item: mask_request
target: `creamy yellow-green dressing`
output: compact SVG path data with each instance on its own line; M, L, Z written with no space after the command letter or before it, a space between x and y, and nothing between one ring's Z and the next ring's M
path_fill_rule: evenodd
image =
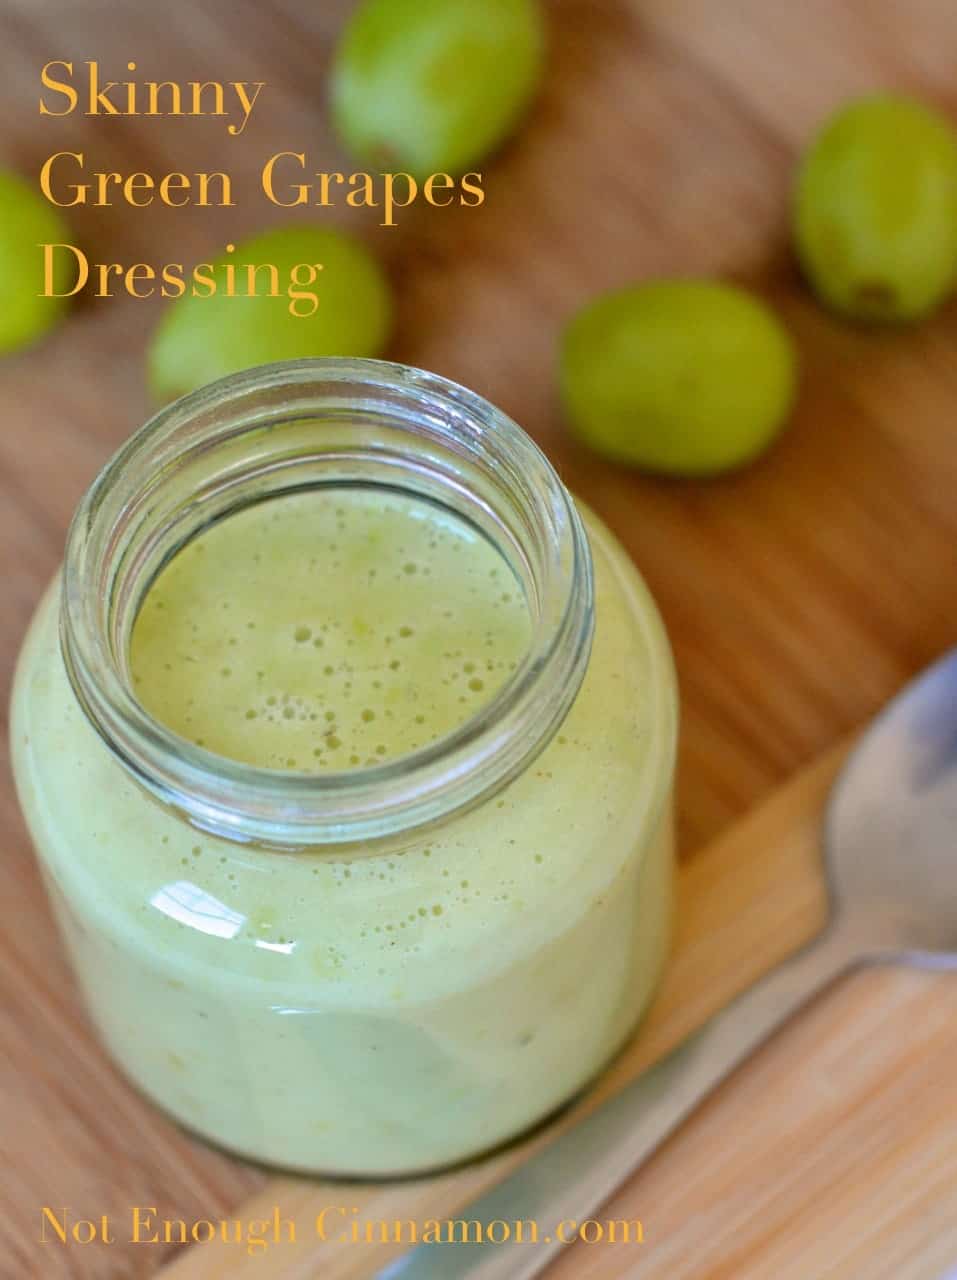
M404 755L448 733L481 708L513 672L528 648L532 626L522 589L497 551L473 527L427 502L370 488L289 496L256 505L206 530L173 559L149 590L132 635L131 664L137 696L159 721L206 749L253 765L307 772L356 768Z
M669 812L677 702L667 643L651 598L619 546L595 518L584 512L595 564L596 630L588 671L565 721L524 774L474 809L378 845L281 852L209 836L147 795L91 728L72 691L58 647L56 584L40 606L21 656L13 703L13 753L20 797L89 1008L114 1055L143 1089L185 1124L232 1150L292 1168L353 1174L409 1173L461 1160L527 1128L579 1089L624 1041L651 995L665 956L670 919L672 848ZM210 529L168 565L148 593L132 642L131 663L143 705L179 733L240 760L310 771L363 767L367 760L394 759L458 725L491 698L527 647L529 618L517 584L488 544L425 503L348 491L265 502Z

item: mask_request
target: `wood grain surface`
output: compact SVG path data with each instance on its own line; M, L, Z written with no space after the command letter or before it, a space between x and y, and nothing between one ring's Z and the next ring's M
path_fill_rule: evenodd
M827 111L851 94L883 86L919 92L957 118L957 11L945 0L553 0L548 83L524 131L488 168L483 210L411 210L392 231L357 212L350 219L388 263L400 303L391 355L459 379L495 400L542 442L568 482L604 516L633 554L660 602L676 649L684 701L680 818L687 858L786 778L874 711L906 677L957 640L956 303L913 330L875 334L842 325L821 311L803 288L788 251L787 198L796 153ZM162 5L135 0L0 0L0 161L32 174L53 149L84 150L95 168L160 172L229 167L242 191L235 210L72 209L74 233L94 261L197 261L243 235L291 217L256 197L260 162L275 149L305 150L315 170L343 167L324 115L325 80L331 43L351 5L345 0L178 0ZM650 1171L641 1212L656 1240L642 1255L642 1276L886 1275L911 1280L906 1268L859 1271L853 1250L879 1228L892 1261L905 1214L957 1264L936 1203L895 1191L877 1224L866 1186L882 1187L882 1133L918 1174L951 1160L931 1122L957 1008L950 979L900 973L862 976L788 1033L789 1056L772 1049ZM39 1206L51 1202L91 1215L144 1203L187 1219L223 1212L263 1184L263 1175L184 1137L122 1083L89 1035L52 928L8 780L4 782L0 991L0 1276L99 1280L152 1275L163 1251L123 1247L38 1259ZM571 310L599 289L646 276L709 272L749 282L780 309L801 347L803 395L789 431L767 457L746 472L711 484L664 483L607 466L569 443L554 401L555 338ZM0 672L6 685L31 610L59 559L71 510L98 467L149 411L142 354L159 307L120 298L83 303L47 342L0 365L0 567L6 595L0 630ZM38 117L39 68L48 58L97 59L118 80L132 58L145 78L264 79L269 86L242 139L227 139L220 122ZM829 1271L802 1270L787 1242L843 1220L849 1225ZM733 1254L734 1235L750 1214L760 1220L775 1271ZM701 1142L724 1125L726 1106L739 1127L722 1172L704 1172ZM599 1249L562 1260L556 1275L616 1275ZM836 1180L830 1196L786 1197L815 1161ZM771 1131L782 1097L793 1102L784 1159ZM712 884L715 910L737 902L733 881ZM780 1169L780 1181L747 1182L752 1168ZM841 1094L860 1060L852 1106ZM914 1116L911 1129L896 1128L904 1101ZM778 940L779 922L768 918L766 943ZM756 945L754 971L772 956ZM800 1143L819 1134L819 1156Z

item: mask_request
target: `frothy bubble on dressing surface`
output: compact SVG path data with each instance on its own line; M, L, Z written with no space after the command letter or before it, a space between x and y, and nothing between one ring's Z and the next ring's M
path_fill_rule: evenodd
M342 489L285 496L249 507L202 532L165 566L147 592L131 636L130 665L137 696L148 712L179 735L217 754L255 766L309 772L358 768L403 756L454 730L490 700L525 656L531 640L531 620L523 591L504 559L477 531L450 512L426 502L373 489Z

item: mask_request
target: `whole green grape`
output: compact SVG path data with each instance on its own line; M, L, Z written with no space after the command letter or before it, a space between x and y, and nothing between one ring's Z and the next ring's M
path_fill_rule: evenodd
M361 243L339 230L300 225L272 230L241 244L215 262L213 274L218 287L215 296L192 296L190 291L171 303L153 336L148 351L148 372L152 391L159 401L169 400L223 376L259 364L305 357L372 357L380 355L391 330L393 306L390 288L379 264ZM285 288L296 264L323 264L314 284L304 291L316 294L315 310L306 298L295 304L300 313L293 315ZM258 296L229 296L224 289L230 264L235 268L238 286L245 290L246 264L263 265ZM279 285L277 296L265 294L265 264L276 266Z
M871 321L899 321L921 316L942 300L957 280L957 140L947 120L922 104L901 97L883 96L860 99L832 116L808 150L798 176L794 215L797 249L812 286L827 304L848 316Z
M437 172L459 177L503 142L527 107L541 79L544 54L544 22L538 0L363 0L346 28L335 55L332 80L333 118L341 138L360 160L381 169L408 172L420 179Z
M9 352L30 344L54 326L66 308L67 299L44 296L43 244L68 243L69 235L64 218L29 183L15 173L0 170L0 281L2 285L0 313L0 353ZM53 257L53 292L65 292L73 282L68 264L61 253Z
M795 397L798 360L790 337L768 307L741 288L710 281L676 280L645 283L601 296L576 314L563 335L560 363L561 393L573 433L597 452L612 459L659 472L680 475L708 475L744 464L763 450L784 424Z

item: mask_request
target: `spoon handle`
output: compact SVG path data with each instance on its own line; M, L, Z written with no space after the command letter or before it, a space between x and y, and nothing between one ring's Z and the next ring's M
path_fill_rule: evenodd
M576 1224L593 1215L626 1177L646 1159L720 1082L808 1000L848 968L855 955L842 934L830 930L766 975L636 1079L542 1149L498 1185L456 1214L456 1220L470 1224L472 1243L423 1243L378 1273L381 1280L531 1280L574 1235ZM494 1244L473 1225L501 1221L513 1227L512 1244ZM524 1222L523 1242L516 1241L513 1223Z

